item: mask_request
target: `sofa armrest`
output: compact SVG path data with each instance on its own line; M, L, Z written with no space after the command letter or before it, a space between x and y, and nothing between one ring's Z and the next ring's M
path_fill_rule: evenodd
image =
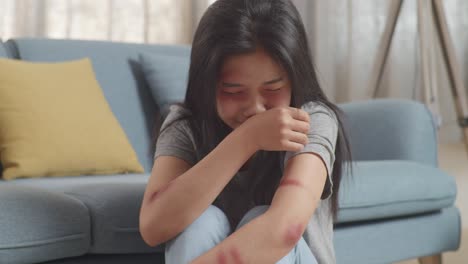
M437 167L438 165L437 132L432 115L426 106L420 102L403 99L374 99L376 100L363 101L340 104L337 106L345 112L353 159L357 161L362 160L407 160L419 162Z

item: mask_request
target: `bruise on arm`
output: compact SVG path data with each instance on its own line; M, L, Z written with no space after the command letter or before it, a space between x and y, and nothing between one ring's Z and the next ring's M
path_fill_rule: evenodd
M158 190L154 191L150 196L148 200L148 203L152 203L155 200L161 196L161 194L165 192L170 186L173 182L175 180L172 180L169 182L164 186Z
M213 263L220 264L246 264L245 257L246 256L242 257L241 249L245 250L241 244L238 248L236 244L232 244L219 247L218 244L218 249L214 255ZM296 222L292 222L287 228L282 235L282 239L281 243L288 248L293 248L298 242L302 236L306 225ZM197 260L191 264L207 263L206 262L208 259L197 259Z
M302 234L305 228L303 224L299 223L290 223L284 235L284 242L286 246L295 246L302 236Z
M230 252L234 262L234 264L244 264L244 262L243 262L241 257L240 254L239 250L235 247L232 247Z
M231 247L229 251L232 262L228 262L228 257L224 251L222 250L219 251L217 255L217 263L215 264L226 264L230 263L237 264L245 264L245 263L242 259L239 250L235 247Z
M284 242L286 246L294 246L298 242L301 237L304 230L304 224L300 223L294 223L292 222L287 224L289 225L283 235L283 242ZM294 179L294 178L290 176L288 177L284 177L281 181L278 187L278 188L283 187L294 187L305 188L304 184L298 179Z
M195 260L193 264L209 263L226 264L236 264L253 263L274 263L286 255L300 240L317 205L326 180L326 169L321 160L314 155L304 153L296 156L289 161L282 178L268 210L237 230L219 244Z
M217 263L215 264L227 264L227 257L223 251L219 251L217 255Z

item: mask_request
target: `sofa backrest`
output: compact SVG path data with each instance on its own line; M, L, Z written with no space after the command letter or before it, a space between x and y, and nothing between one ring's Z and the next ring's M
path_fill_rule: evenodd
M87 57L91 59L97 79L112 110L128 137L138 156L139 160L145 169L145 172L150 172L153 163L152 143L151 139L157 108L145 81L138 60L139 53L159 53L171 55L191 55L189 46L150 45L127 43L120 43L101 41L71 40L37 39L22 38L9 40L6 44L20 59L30 61L53 62L71 60Z

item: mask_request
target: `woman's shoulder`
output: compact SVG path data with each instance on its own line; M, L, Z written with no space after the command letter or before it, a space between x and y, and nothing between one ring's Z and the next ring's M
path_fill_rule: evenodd
M183 107L177 106L171 106L169 113L167 114L161 127L160 132L158 135L154 157L155 158L159 156L172 156L177 157L186 161L193 166L197 161L196 146L193 134L191 131L187 118L182 118L188 113Z
M314 101L309 101L302 105L301 109L305 111L310 115L320 113L326 114L330 116L335 119L336 119L336 115L333 109L329 107L329 106L322 102Z
M167 128L168 126L180 128L188 128L188 119L191 115L191 111L182 105L175 104L170 106L169 111L163 122L161 126L161 131Z

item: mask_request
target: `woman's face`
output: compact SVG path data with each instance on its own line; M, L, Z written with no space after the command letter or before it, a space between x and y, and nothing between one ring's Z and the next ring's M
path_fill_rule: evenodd
M283 68L279 65L263 50L260 49L253 53L233 56L228 58L224 61L218 81L216 93L216 99L218 115L229 127L235 129L251 116L261 113L269 109L280 106L285 107L289 106L291 101L291 90L289 78Z

